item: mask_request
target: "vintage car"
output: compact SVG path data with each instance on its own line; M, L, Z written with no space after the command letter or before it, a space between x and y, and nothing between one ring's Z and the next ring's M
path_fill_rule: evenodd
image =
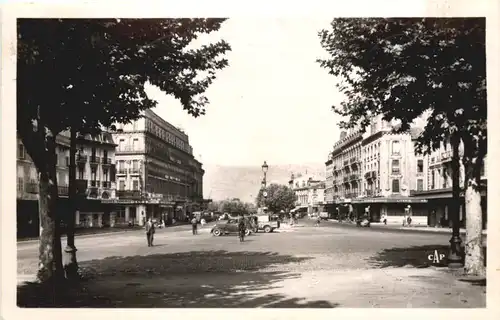
M215 236L219 236L234 233L238 233L239 231L238 227L239 221L238 219L230 219L226 220L219 220L211 230L211 234ZM245 218L246 226L245 235L247 236L251 234L253 228L249 220Z

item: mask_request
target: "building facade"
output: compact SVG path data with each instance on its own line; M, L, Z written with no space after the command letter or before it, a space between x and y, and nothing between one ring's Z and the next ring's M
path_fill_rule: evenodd
M202 165L193 155L193 151L186 134L163 119L150 110L146 110L141 118L127 125L117 124L117 131L113 133L113 137L118 145L116 152L117 169L118 217L124 223L132 222L136 224L142 225L148 217L165 220L168 224L172 219L185 220L189 214L203 205L203 179L204 171Z
M449 140L440 144L439 148L435 150L429 155L425 156L424 161L428 163L427 184L427 189L421 190L418 189L413 192L414 197L427 199L429 203L428 210L428 222L429 226L451 227L451 210L453 201L452 194L452 169L451 165L452 155L452 149ZM483 227L486 228L487 224L487 158L485 158L483 169L481 171L481 204L483 216ZM465 211L464 192L465 171L461 162L460 164L459 183L461 190L460 198L459 217L461 227L465 227L465 219L466 215ZM462 154L464 145L460 145L458 153Z
M312 177L299 174L295 175L293 173L289 182L289 187L294 191L297 198L296 207L290 211L292 212L312 214L317 214L325 210L325 181L317 180Z
M386 216L389 223L401 223L405 216L410 212L414 224L427 223L425 199L414 199L410 197L411 190L427 190L427 163L425 157L414 154L414 140L420 134L421 130L413 127L409 133L391 134L392 126L380 116L374 118L371 124L364 134L357 129L350 132L342 132L339 141L335 143L326 165L326 175L332 182L326 184L327 188L326 195L327 209L331 216L352 219L363 214L368 211L373 221L380 221L382 216Z
M102 202L103 199L112 199L116 197L114 177L114 143L110 134L105 132L96 136L77 136L77 151L75 168L76 172L76 186L77 192L75 221L76 227L98 227L114 225L114 208ZM18 237L33 236L38 236L39 230L38 199L38 174L33 162L27 153L20 139L17 139L17 213ZM59 199L58 208L63 219L67 219L69 174L69 146L70 142L69 131L64 131L56 137L56 169Z

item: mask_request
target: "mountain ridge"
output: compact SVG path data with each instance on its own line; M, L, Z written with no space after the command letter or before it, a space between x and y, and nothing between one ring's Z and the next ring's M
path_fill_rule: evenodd
M205 172L203 185L204 198L211 199L215 201L230 198L238 198L243 201L250 202L254 202L256 196L260 188L263 177L263 173L261 167L240 165L228 166L229 165L204 164L204 168ZM269 165L269 169L267 173L267 183L277 183L287 185L292 173L296 174L301 173L308 176L319 179L324 179L325 173L325 165L322 163L306 163L304 164L287 164Z

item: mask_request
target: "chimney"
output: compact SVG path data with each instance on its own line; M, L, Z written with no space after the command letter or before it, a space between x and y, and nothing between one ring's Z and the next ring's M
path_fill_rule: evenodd
M344 131L341 131L340 135L340 139L338 140L340 140L344 139L347 135L347 132L343 130Z

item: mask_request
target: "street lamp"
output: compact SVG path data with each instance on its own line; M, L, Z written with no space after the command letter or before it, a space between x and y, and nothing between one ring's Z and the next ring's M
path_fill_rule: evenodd
M263 187L265 188L267 184L266 177L267 172L268 170L268 166L266 162L265 160L262 166L262 170L264 175L263 180Z

